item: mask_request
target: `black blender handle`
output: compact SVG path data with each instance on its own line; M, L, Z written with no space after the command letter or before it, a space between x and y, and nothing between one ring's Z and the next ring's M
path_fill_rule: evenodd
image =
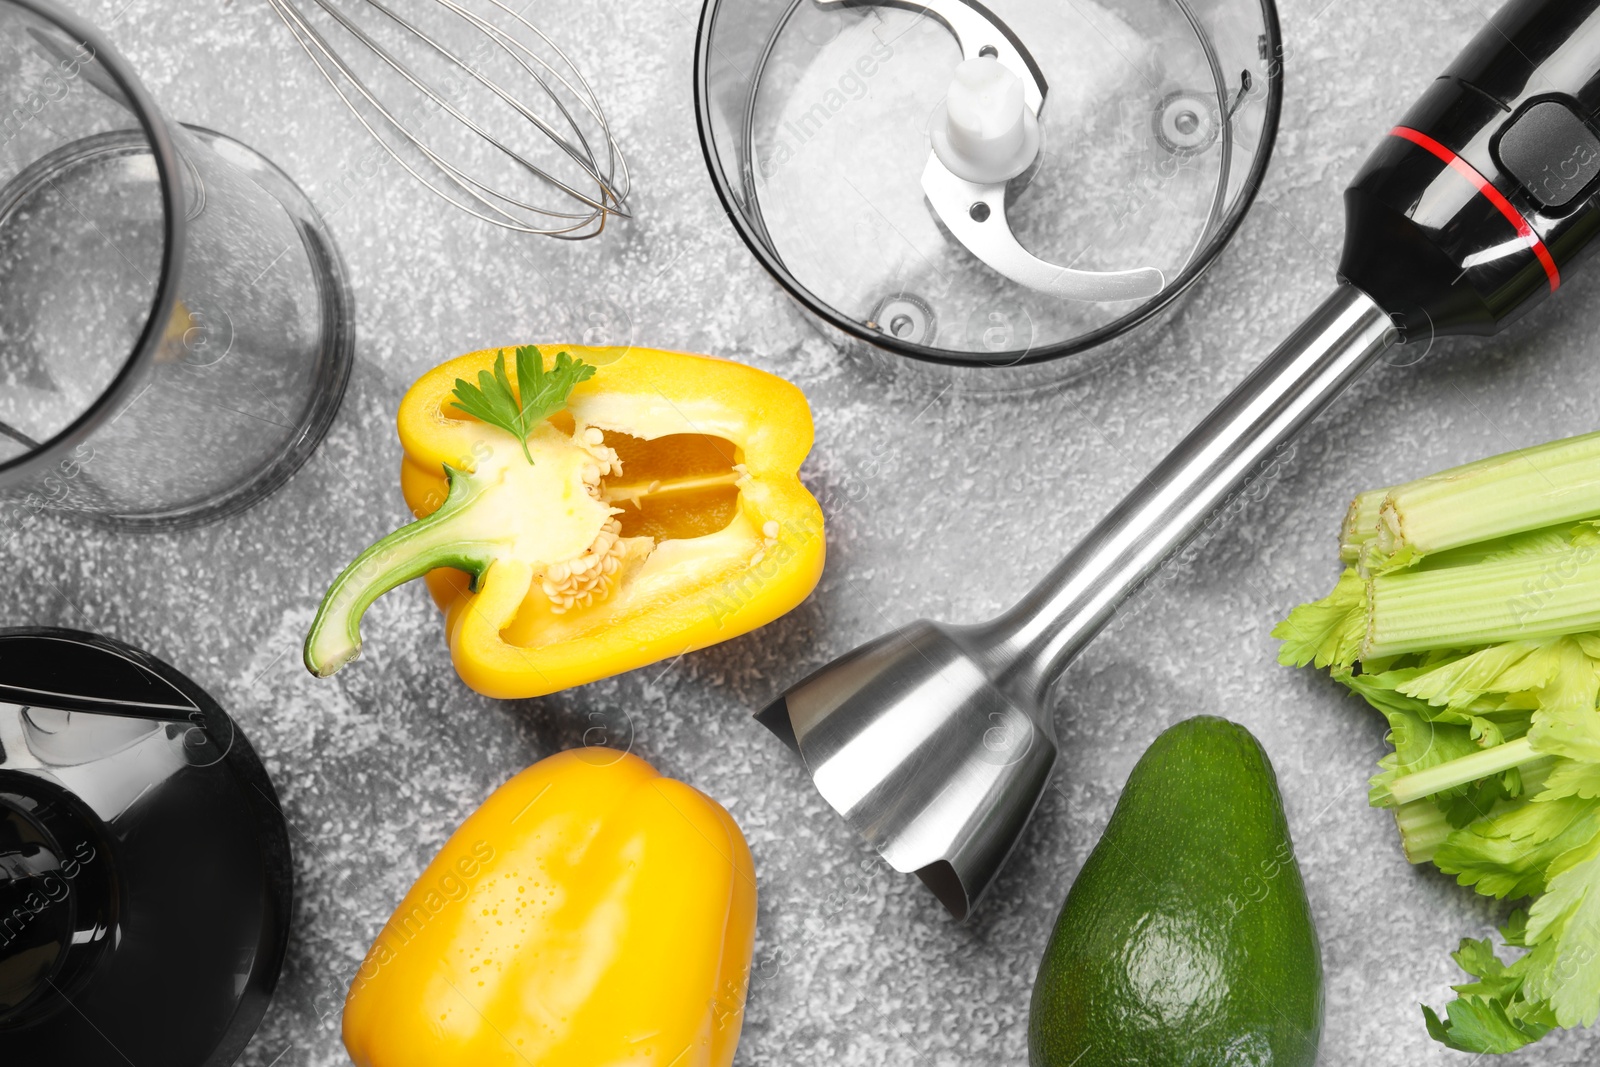
M1385 138L1346 193L1347 232L1339 274L1389 312L1407 342L1451 334L1493 334L1559 288L1588 251L1600 227L1600 0L1514 0L1503 7Z

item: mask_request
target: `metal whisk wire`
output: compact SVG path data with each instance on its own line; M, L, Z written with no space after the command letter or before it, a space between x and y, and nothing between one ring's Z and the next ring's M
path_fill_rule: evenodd
M527 158L478 122L330 0L310 0L381 64L515 165L575 202L568 210L536 205L484 183L447 159L386 105L340 49L336 48L310 20L298 0L267 0L350 112L395 161L433 193L476 218L507 229L568 239L586 239L600 234L609 216L630 217L626 205L630 182L626 162L591 86L574 64L546 34L500 0L485 1L547 46L562 66L556 65L507 30L455 0L431 0L481 35L538 85L559 113L564 134L516 95L433 35L380 0L357 0L379 13L407 38L416 41L454 70L470 78L540 132L594 183L594 192L583 191ZM413 164L385 134L384 128L413 148L444 177L442 184ZM597 159L589 134L552 82L557 83L594 123L595 140L603 142L604 165ZM381 118L376 124L357 103L357 97ZM516 211L539 217L536 222Z

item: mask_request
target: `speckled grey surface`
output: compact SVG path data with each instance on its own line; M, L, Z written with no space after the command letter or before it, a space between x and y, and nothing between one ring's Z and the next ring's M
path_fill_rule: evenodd
M260 0L191 5L149 0L78 2L132 60L170 115L228 131L273 157L328 209L358 296L358 364L345 406L321 451L286 489L242 518L183 535L113 536L36 518L4 547L6 622L91 628L147 648L194 676L244 723L274 776L294 838L300 892L288 963L272 1009L245 1062L282 1067L344 1063L338 1015L348 978L393 905L452 828L514 770L578 740L593 711L631 733L634 751L727 804L751 840L761 886L757 959L739 1064L935 1065L1024 1063L1029 986L1054 914L1142 748L1165 726L1198 712L1230 716L1255 730L1276 762L1325 950L1328 1006L1324 1064L1403 1067L1470 1062L1429 1042L1416 1004L1446 1000L1456 939L1488 932L1500 909L1401 859L1390 818L1365 806L1365 782L1382 745L1379 719L1317 677L1275 666L1269 628L1293 602L1324 592L1334 576L1333 532L1351 494L1495 451L1596 428L1600 276L1581 276L1533 320L1494 340L1441 347L1414 366L1382 366L1335 406L1268 487L1136 621L1101 638L1073 668L1056 785L985 906L970 924L954 926L920 884L887 871L823 805L794 759L747 716L787 683L884 627L920 616L976 621L1008 605L1136 481L1328 286L1342 231L1338 194L1377 138L1493 8L1473 0L1285 0L1288 95L1277 155L1253 217L1186 309L1141 352L1054 395L999 401L872 385L836 356L757 267L725 223L700 161L690 92L694 0L554 4L546 24L560 23L596 82L635 167L639 218L599 242L570 246L496 232L439 209L405 179L385 171L343 192L368 147ZM456 679L424 590L409 586L373 608L368 656L331 682L314 682L298 663L298 644L333 566L402 519L392 414L407 383L444 357L497 342L573 339L598 322L643 343L738 357L799 382L815 406L818 440L804 477L830 498L827 576L806 605L764 631L676 662L546 699L505 703L477 697ZM1592 1064L1600 1044L1583 1033L1555 1036L1507 1064Z

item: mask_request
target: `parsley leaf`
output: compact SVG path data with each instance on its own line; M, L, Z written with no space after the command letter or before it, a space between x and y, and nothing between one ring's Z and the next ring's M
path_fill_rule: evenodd
M526 439L540 423L565 407L574 387L594 375L596 368L563 352L559 353L552 368L546 372L542 355L535 346L520 346L515 351L519 398L507 374L504 351L497 355L493 371L480 371L477 386L458 378L453 391L456 408L486 423L504 429L519 440L530 465L533 461Z

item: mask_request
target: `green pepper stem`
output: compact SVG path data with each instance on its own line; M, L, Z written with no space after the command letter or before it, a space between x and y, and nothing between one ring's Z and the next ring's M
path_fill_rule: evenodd
M430 515L392 533L365 549L335 580L323 599L304 643L304 663L313 675L324 678L333 674L361 654L359 624L364 613L379 596L436 568L449 567L467 572L475 586L504 546L479 537L464 518L485 487L470 474L445 466L449 487L445 502Z

